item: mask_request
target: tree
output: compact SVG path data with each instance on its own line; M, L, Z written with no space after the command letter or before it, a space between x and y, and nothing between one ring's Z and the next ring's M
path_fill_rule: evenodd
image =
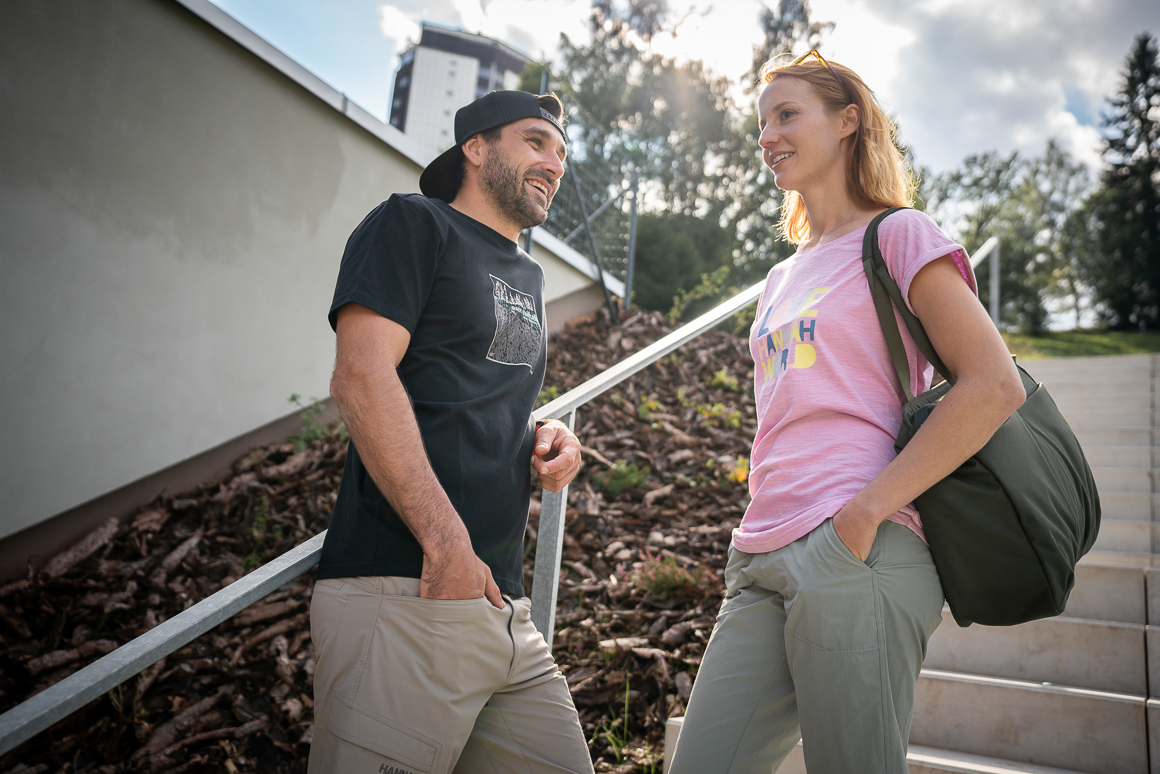
M949 230L958 234L958 239L972 255L992 235L1000 239L1000 262L1001 322L1033 335L1044 331L1049 315L1046 302L1048 297L1079 296L1073 265L1065 248L1070 244L1069 221L1088 187L1087 171L1052 140L1041 157L1026 158L1015 152L1003 156L995 152L968 156L959 169L932 178L927 192L929 212ZM976 269L981 301L989 307L991 261L985 261Z
M667 4L658 0L631 0L626 4L595 0L589 20L591 39L586 45L561 36L562 67L553 76L552 88L564 98L571 127L570 160L589 212L594 211L635 168L641 171L643 206L658 216L640 228L657 230L658 223L682 233L724 234L726 244L724 264L717 239L688 239L669 256L645 244L649 238L642 231L637 238L637 299L654 308L668 309L676 293L699 283L700 277L728 263L733 284L747 284L763 276L771 265L794 251L794 247L778 240L775 229L781 197L759 155L756 104L741 109L732 96L731 83L707 70L700 61L676 62L653 52L648 44L667 22ZM756 96L756 72L767 53L788 49L803 40L814 46L831 25L811 23L807 0L782 0L776 12L765 8L759 19L766 37L754 50L754 69L747 85L749 95ZM608 255L627 229L605 213L600 228L612 228L611 236L596 235L602 256ZM576 194L568 182L557 198L560 222L580 223L569 198ZM543 64L533 64L524 72L522 87L537 91ZM698 218L707 224L702 230L687 219ZM587 252L582 238L572 244ZM647 288L639 283L663 283Z
M715 222L687 214L652 212L639 217L637 229L637 266L634 282L635 303L644 309L668 312L674 306L674 298L681 289L688 290L699 284L702 275L729 264L733 240L727 229ZM705 311L699 308L693 311Z
M1079 278L1092 289L1100 317L1112 327L1125 328L1133 325L1157 327L1160 323L1160 68L1156 40L1146 33L1137 36L1126 60L1121 87L1104 116L1105 141L1104 158L1109 163L1101 178L1101 183L1071 226Z

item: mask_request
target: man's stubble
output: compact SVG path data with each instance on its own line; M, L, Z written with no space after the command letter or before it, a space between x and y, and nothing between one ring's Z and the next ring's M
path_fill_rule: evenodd
M480 185L499 214L521 230L540 225L547 220L547 208L540 208L525 188L523 177L517 168L497 147L493 146L487 155L480 172ZM555 187L553 183L543 176L535 175L551 187Z

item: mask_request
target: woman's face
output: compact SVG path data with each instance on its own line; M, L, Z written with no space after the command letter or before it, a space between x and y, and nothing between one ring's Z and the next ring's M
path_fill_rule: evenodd
M842 113L828 114L821 100L806 81L791 77L779 77L766 86L759 99L760 144L764 162L773 172L776 185L781 189L801 192L836 175L845 175L840 140L852 132L844 129Z

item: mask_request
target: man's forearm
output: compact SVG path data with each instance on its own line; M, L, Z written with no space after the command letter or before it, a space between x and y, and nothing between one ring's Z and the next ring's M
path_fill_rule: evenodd
M419 542L427 555L436 556L471 543L466 527L453 507L430 465L409 398L394 369L383 368L380 372L346 373L336 372L331 391L356 448L373 481Z

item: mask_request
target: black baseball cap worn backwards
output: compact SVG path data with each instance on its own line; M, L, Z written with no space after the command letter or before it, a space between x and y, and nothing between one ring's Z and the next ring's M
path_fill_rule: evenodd
M566 142L567 137L558 119L537 104L538 96L528 92L508 90L492 92L459 109L454 117L455 145L428 164L420 176L420 190L427 197L440 199L449 203L454 200L462 183L463 143L475 134L525 118L541 118L554 125Z

